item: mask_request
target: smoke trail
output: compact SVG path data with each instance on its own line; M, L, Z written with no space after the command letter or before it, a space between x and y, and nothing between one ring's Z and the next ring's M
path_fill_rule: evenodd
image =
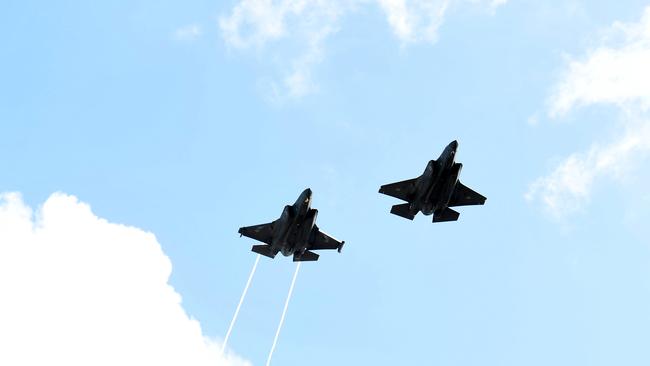
M237 307L228 329L222 345L221 353L222 356L226 348L226 346L239 312L244 299L249 288L257 266L260 259L260 254L258 254L255 261L251 271Z
M267 359L266 366L269 366L271 361L272 356L277 343L278 338L284 321L288 306L294 287L300 266L301 262L298 262L293 277L288 294L284 307L280 321L275 336L270 352Z

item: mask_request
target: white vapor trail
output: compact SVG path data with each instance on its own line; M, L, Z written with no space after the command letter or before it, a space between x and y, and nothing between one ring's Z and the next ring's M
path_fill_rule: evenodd
M284 307L278 328L277 328L273 343L266 362L266 366L270 366L271 359L275 349L280 332L285 318L288 307L289 302L293 291L297 276L300 268L301 262L298 262L293 277L288 294Z
M237 318L244 299L250 286L251 282L256 270L256 268L260 259L260 254L258 254L255 261L251 271L237 307L228 329L225 337L222 344L221 354L223 355L227 345L227 343L233 328Z

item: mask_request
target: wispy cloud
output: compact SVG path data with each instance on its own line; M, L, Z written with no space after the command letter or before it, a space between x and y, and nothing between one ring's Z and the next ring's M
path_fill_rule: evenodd
M594 143L588 151L574 153L563 161L548 176L542 177L532 183L526 197L530 200L540 199L548 211L558 218L582 209L589 200L594 182L600 177L620 178L632 171L633 165L646 157L650 150L650 74L647 69L650 64L650 7L647 7L638 23L615 23L605 32L601 40L601 46L591 51L581 60L569 58L565 74L549 98L549 116L556 118L561 118L576 108L599 104L612 105L619 109L620 134L606 143Z
M282 104L287 100L296 99L318 91L318 87L312 76L312 67L322 62L324 51L324 42L328 36L336 31L334 28L324 26L317 29L312 30L304 40L304 49L301 54L290 61L290 67L285 72L280 86L276 81L270 81L270 85L272 92L269 96L272 102Z
M111 223L94 215L89 206L68 195L54 194L35 212L23 203L18 193L0 194L0 287L2 291L2 304L0 308L0 345L0 365L39 365L54 364L77 365L216 365L243 366L251 364L231 353L221 356L219 342L203 335L199 322L187 315L181 304L181 296L167 283L171 272L171 262L163 252L154 235L136 228Z
M341 17L363 6L380 6L386 15L388 23L396 36L404 44L423 42L434 43L438 37L438 31L450 6L454 4L479 4L492 10L508 0L355 0L348 1L336 0L242 0L233 7L229 15L220 17L219 24L225 43L232 47L241 50L254 48L259 51L284 41L292 46L284 48L281 64L289 66L282 66L280 82L271 82L272 99L295 99L317 91L318 87L312 75L312 69L324 59L324 46L327 39L339 30Z
M379 0L379 3L386 14L388 22L396 36L403 42L409 43L421 41L432 42L437 41L438 35L438 29L444 20L444 16L450 4L450 0L427 1L423 0L408 1L404 0Z
M233 9L230 15L221 17L219 23L225 41L229 46L239 49L260 49L272 43L285 39L291 40L299 50L280 63L290 65L282 69L282 83L271 82L272 98L276 100L301 97L317 90L311 74L312 67L322 61L324 44L328 36L337 31L339 18L351 4L336 0L283 0L274 2L269 0L242 0Z
M448 11L454 6L459 7L466 6L471 4L487 8L490 12L494 12L499 6L506 4L508 0L377 0L378 3L385 12L388 22L395 34L403 44L418 43L418 42L435 43L438 39L438 30L442 25Z
M199 25L195 24L191 24L186 26L181 27L175 30L172 35L172 38L177 41L192 41L198 39L203 33L202 29Z

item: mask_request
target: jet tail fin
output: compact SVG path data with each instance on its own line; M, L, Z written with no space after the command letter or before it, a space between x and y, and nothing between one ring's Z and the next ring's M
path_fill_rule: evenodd
M413 220L415 216L411 211L409 207L409 203L405 203L405 204L396 205L392 206L390 213L391 211L391 213L402 217L411 220Z
M308 261L317 261L319 257L319 255L313 252L309 251L305 251L302 255L295 253L293 257L293 261L295 262Z
M277 253L273 253L273 252L270 245L255 245L252 247L252 251L270 258L274 258L276 254Z
M454 221L458 220L459 214L458 212L452 209L448 208L447 208L439 215L434 215L433 218L433 222L439 222Z

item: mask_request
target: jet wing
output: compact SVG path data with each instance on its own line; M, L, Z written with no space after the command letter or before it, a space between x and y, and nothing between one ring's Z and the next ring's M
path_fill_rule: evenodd
M340 241L322 232L315 224L314 229L314 237L312 242L308 249L311 250L336 249L340 252L345 242L344 241Z
M272 240L274 222L264 224L245 227L241 227L238 232L242 235L263 242L267 244L271 244Z
M475 205L482 205L486 202L486 197L485 197L462 184L459 180L455 187L455 188L448 205L450 207L458 206Z
M389 184L381 186L379 192L408 202L410 194L413 192L417 179L415 178L399 182Z

